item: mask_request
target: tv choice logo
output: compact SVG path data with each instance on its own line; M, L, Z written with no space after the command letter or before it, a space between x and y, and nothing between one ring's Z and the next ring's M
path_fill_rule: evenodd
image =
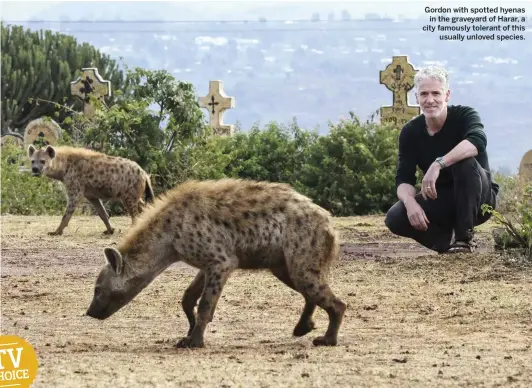
M10 335L0 335L0 388L5 387L29 388L34 381L37 373L38 366L38 362L36 354L32 346L24 339L18 336Z

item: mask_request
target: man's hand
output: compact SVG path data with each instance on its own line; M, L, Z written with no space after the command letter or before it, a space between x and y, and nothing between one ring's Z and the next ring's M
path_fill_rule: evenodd
M417 202L414 198L404 203L406 208L409 221L412 226L416 229L422 231L426 231L428 228L429 221L423 209Z
M441 166L435 161L429 168L423 179L422 184L421 192L424 199L430 198L434 200L437 198L436 183L440 173Z

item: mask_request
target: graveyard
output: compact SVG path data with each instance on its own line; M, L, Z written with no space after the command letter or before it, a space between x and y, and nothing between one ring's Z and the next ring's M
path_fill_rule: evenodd
M337 347L315 348L311 340L326 328L327 315L319 309L315 313L316 329L300 339L290 335L303 306L303 298L266 272L237 271L227 282L213 321L207 327L204 349L175 349L174 344L187 333L187 321L180 304L182 294L196 273L190 266L173 264L131 303L107 321L96 321L84 315L91 300L96 277L104 263L103 248L114 245L131 225L127 216L110 217L117 231L111 236L102 235L102 225L96 215L76 214L62 237L47 235L60 223L61 215L20 215L2 214L2 330L23 337L33 345L39 357L39 369L35 386L73 387L134 386L240 386L275 387L342 386L528 386L532 383L530 342L532 301L529 288L532 264L507 252L494 249L493 230L498 225L492 220L477 229L479 248L472 254L439 255L405 239L392 235L384 226L384 215L336 216L335 220L341 239L341 255L331 274L332 289L348 304ZM381 86L389 89L391 104L380 107L381 122L399 128L421 111L407 100L416 69L405 56L396 56L376 77ZM229 109L238 109L238 98L223 89L223 80L210 80L208 94L199 98L199 106L206 111L215 136L229 137L234 135L234 125L225 123L222 115ZM94 99L102 101L112 95L111 84L99 74L97 68L83 68L80 77L71 82L71 93L83 102L83 115L90 119L95 113ZM61 140L61 128L52 120L36 119L27 124L23 135L3 134L2 143L11 141L23 148L38 141L55 146ZM532 180L532 155L532 150L524 155L520 166L519 179L526 183ZM20 174L28 174L27 164L20 166Z

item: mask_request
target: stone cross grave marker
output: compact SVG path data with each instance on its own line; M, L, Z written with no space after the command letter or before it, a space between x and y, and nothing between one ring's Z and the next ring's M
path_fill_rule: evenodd
M71 85L71 94L79 97L83 102L84 116L91 117L94 113L94 107L90 102L90 96L94 96L97 98L103 98L104 96L111 97L111 82L103 79L99 73L97 68L82 68L82 75L76 80L70 83Z
M201 107L207 109L209 112L210 120L210 124L216 135L232 135L234 126L232 125L227 125L223 123L223 117L224 111L235 107L235 97L228 97L223 91L223 84L221 80L209 81L209 93L204 97L199 97L199 103Z
M523 186L529 183L532 184L532 149L527 152L524 155L520 163L519 171L518 175L520 181Z
M384 84L389 90L393 92L393 106L384 106L380 108L381 122L383 124L391 123L396 127L401 128L409 121L416 116L420 114L420 106L408 105L408 93L414 86L414 77L417 71L408 61L408 56L394 56L392 62L384 70L380 71L380 84Z

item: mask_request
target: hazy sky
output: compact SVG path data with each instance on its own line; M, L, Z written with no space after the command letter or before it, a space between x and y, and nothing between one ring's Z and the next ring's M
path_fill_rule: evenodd
M308 18L312 12L323 12L324 17L328 11L339 11L346 8L354 18L362 17L367 13L377 13L384 16L396 17L402 14L407 17L415 17L426 14L424 10L426 6L437 7L445 6L450 7L461 6L474 7L497 6L525 8L528 14L532 13L532 1L494 1L476 0L454 1L436 1L370 0L362 1L358 0L346 1L289 1L281 0L259 1L250 0L228 1L221 1L211 0L207 2L184 0L171 3L189 3L195 6L204 5L205 13L205 19L209 19L209 11L224 11L229 14L234 14L236 18L244 11L247 15L257 12L257 16L274 17L278 18L284 7L290 7L292 16L300 8L301 18ZM68 2L88 2L79 0L61 1L7 1L3 0L0 4L2 17L3 20L26 20L37 16L45 9L58 4ZM93 2L96 8L104 8L110 1ZM132 1L119 1L125 7ZM157 7L159 2L153 1L153 7ZM68 15L74 20L74 15ZM164 8L164 3L159 5Z

